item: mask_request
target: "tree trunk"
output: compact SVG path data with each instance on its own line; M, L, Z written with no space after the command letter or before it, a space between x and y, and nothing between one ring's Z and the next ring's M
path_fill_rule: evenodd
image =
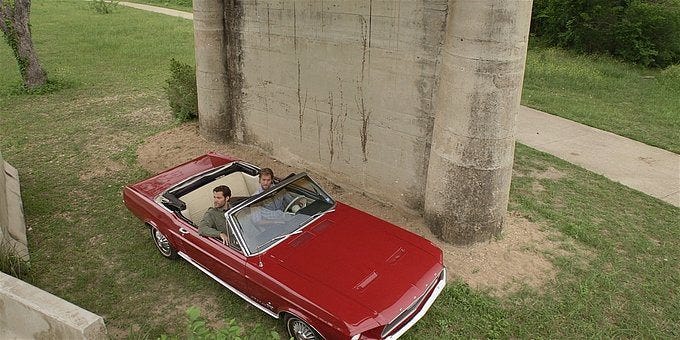
M46 73L40 64L32 41L29 23L30 9L31 0L15 0L13 6L0 0L0 28L5 36L6 40L12 49L17 60L23 83L26 88L31 89L44 85L47 81L47 77Z

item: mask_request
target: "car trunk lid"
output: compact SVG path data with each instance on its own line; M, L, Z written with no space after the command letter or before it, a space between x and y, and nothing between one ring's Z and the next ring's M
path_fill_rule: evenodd
M145 196L153 199L158 195L170 187L202 172L220 165L226 164L235 160L215 154L209 153L158 174L150 178L132 185L131 187Z

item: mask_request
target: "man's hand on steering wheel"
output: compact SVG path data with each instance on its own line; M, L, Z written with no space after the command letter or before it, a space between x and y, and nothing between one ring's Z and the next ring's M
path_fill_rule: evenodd
M295 197L286 207L283 211L285 212L283 213L291 213L295 214L298 211L306 206L306 197L302 195ZM295 206L299 207L295 210L294 208Z

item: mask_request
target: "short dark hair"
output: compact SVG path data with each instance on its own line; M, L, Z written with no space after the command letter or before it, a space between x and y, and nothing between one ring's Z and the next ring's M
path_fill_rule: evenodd
M222 192L223 196L226 197L230 197L231 195L231 190L228 186L224 185L219 185L213 189L213 192Z
M269 168L262 168L260 171L259 176L261 179L262 175L269 175L272 179L274 178L274 174L272 170Z

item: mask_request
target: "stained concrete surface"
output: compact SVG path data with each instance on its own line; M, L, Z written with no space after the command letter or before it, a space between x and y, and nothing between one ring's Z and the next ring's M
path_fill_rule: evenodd
M518 114L516 126L516 137L517 141L530 147L537 149L594 172L634 189L655 197L680 208L680 155L626 138L527 107L521 106ZM159 13L187 18L191 18L188 13L155 7L153 11ZM150 6L120 2L121 5L143 9Z

